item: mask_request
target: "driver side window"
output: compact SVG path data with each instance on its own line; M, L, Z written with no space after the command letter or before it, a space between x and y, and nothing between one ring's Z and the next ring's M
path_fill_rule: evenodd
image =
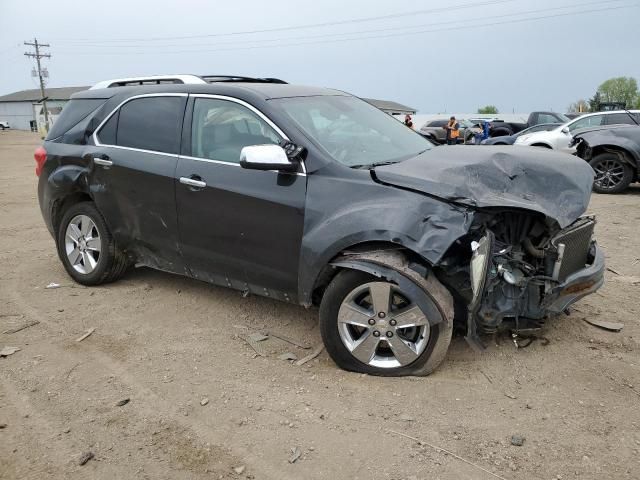
M205 98L195 98L191 133L191 155L195 157L235 163L239 163L240 153L243 147L247 146L267 144L278 144L281 138L272 127L252 111L244 106L231 101Z

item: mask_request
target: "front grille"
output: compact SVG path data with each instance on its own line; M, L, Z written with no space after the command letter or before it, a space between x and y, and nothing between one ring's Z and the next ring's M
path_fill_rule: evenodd
M575 222L570 226L560 232L553 238L551 242L558 252L558 258L554 267L553 278L559 281L564 281L568 276L577 271L584 268L587 262L589 250L595 224L594 217L582 217Z

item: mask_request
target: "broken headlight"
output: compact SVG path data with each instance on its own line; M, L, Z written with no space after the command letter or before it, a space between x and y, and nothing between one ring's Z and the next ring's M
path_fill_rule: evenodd
M484 290L491 260L491 256L493 244L493 232L487 231L486 235L481 238L478 242L472 242L471 247L473 251L470 267L471 284L473 295L470 305L471 309L475 309L480 301L481 295Z

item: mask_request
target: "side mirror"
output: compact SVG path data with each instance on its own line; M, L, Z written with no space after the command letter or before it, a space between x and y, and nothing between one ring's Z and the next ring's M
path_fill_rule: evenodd
M563 127L561 131L565 134L569 134L570 132L569 128L567 127Z
M295 163L290 161L285 150L279 145L268 144L266 145L259 145L249 146L242 148L240 156L240 166L247 169L264 170L276 170L288 172L295 172L299 166Z

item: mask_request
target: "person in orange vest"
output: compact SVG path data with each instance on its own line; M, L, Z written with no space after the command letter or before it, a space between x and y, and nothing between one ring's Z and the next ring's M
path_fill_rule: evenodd
M446 139L448 145L453 145L457 144L460 132L459 131L459 123L456 121L455 116L451 116L449 121L445 128L447 130Z

